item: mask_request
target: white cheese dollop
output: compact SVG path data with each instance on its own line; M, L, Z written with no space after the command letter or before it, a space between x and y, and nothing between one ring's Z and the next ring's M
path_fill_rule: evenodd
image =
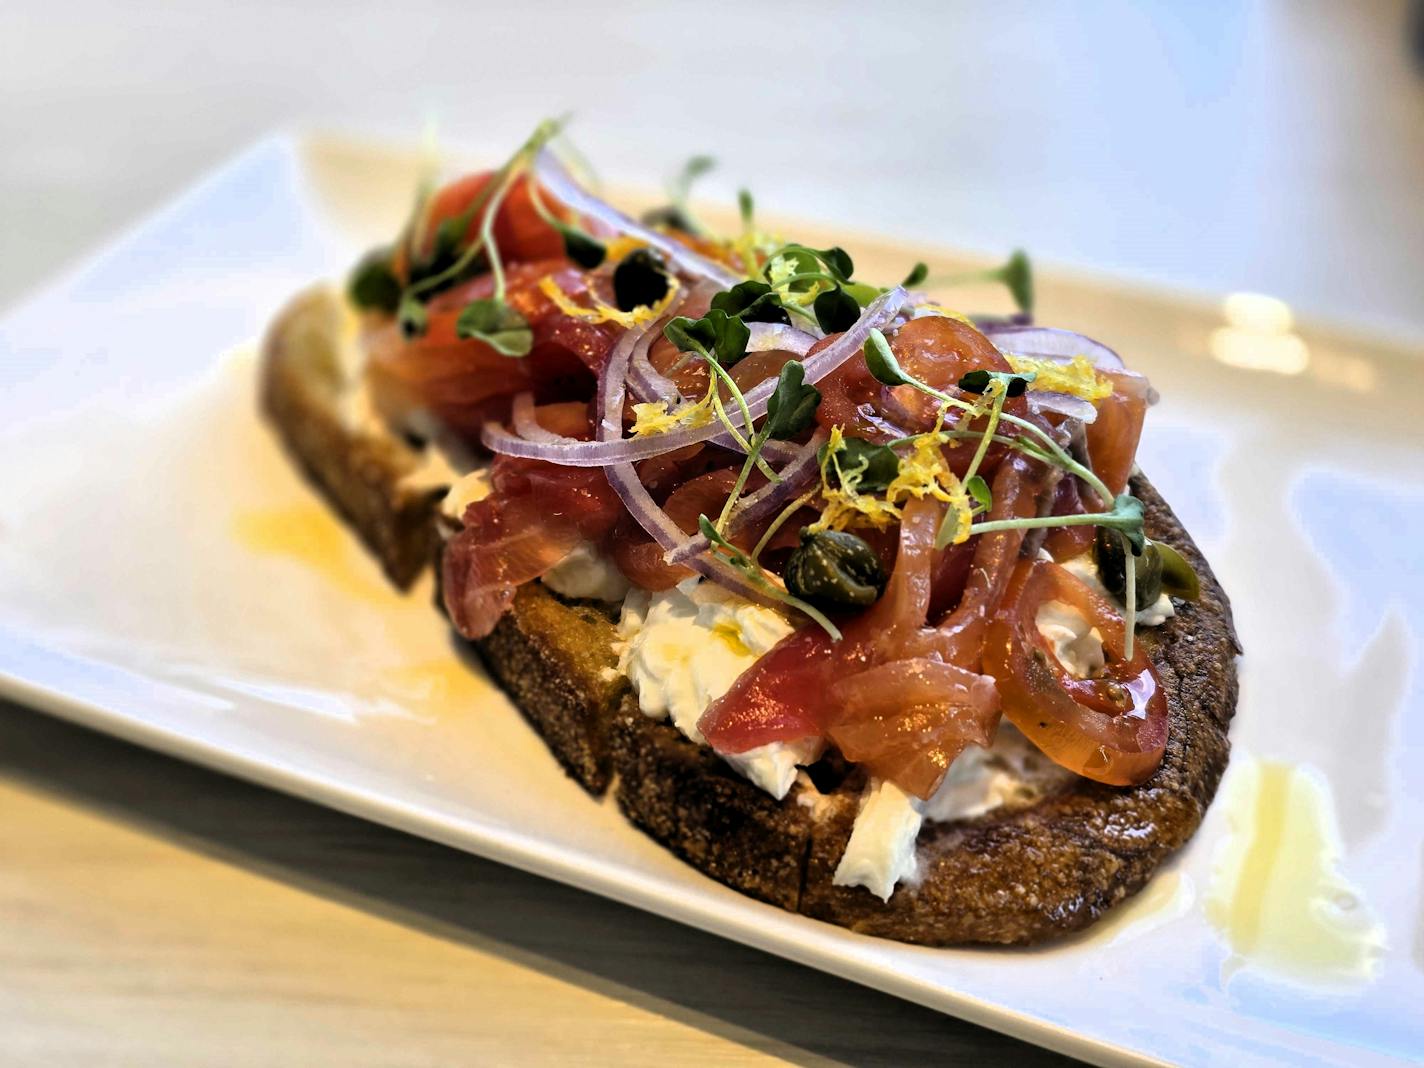
M1056 658L1077 678L1086 678L1096 675L1106 665L1101 634L1078 609L1063 602L1055 600L1041 604L1034 620L1039 632L1051 645Z
M785 797L799 774L799 767L816 763L824 750L824 744L820 739L807 738L787 743L775 742L737 754L722 754L724 760L756 785L779 800Z
M748 602L714 584L691 578L670 590L652 594L634 588L625 599L619 627L619 669L630 678L643 713L655 719L669 718L678 730L695 743L705 744L697 724L706 708L729 689L739 675L795 628L777 611ZM796 777L796 766L815 762L823 747L815 740L792 743L774 743L737 755L723 755L730 765L778 799L785 797Z
M938 790L922 807L924 818L932 822L946 822L977 817L1008 804L1035 800L1050 786L1065 778L1071 777L1071 773L1057 767L1013 725L1005 721L1000 723L992 747L969 746L952 765Z
M1002 723L990 749L970 745L951 766L942 784L928 801L922 801L887 782L873 780L862 797L852 833L832 881L837 885L862 886L886 901L899 883L915 882L919 874L915 845L923 822L946 822L977 817L1006 805L1029 803L1056 787L1070 773L1057 767L1011 724Z
M872 779L862 796L858 813L847 845L833 877L833 884L839 886L863 886L883 901L888 901L899 883L913 881L918 873L916 841L923 820L922 802L903 791L892 782Z
M462 519L465 511L469 505L487 498L493 491L488 468L478 468L455 480L441 502L440 509L445 516L458 522Z
M541 581L555 592L567 597L594 599L611 602L622 601L632 587L613 562L603 556L592 543L582 542L541 577Z

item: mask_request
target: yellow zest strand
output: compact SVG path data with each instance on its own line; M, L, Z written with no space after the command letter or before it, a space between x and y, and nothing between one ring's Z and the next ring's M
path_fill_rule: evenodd
M1090 401L1098 401L1113 394L1113 385L1110 379L1099 374L1092 362L1082 355L1077 355L1066 365L1050 360L1008 354L1006 358L1015 373L1033 373L1036 377L1029 385L1029 390L1065 393Z
M623 235L610 239L605 245L605 254L608 262L620 261L633 251L647 247L647 243L640 239Z
M628 313L595 299L592 306L585 306L576 302L562 289L551 275L545 275L538 283L539 288L565 315L591 323L611 322L628 329L650 321L661 315L671 303L680 288L677 278L669 277L669 291L653 306L638 306Z
M710 394L702 400L691 404L685 403L670 411L667 401L659 401L633 404L632 408L636 420L631 428L633 436L643 436L663 433L683 427L696 428L710 424L715 419Z
M909 453L901 457L895 478L886 489L884 498L858 492L858 476L842 473L837 457L845 439L840 426L832 428L821 465L822 496L826 503L819 520L811 526L811 530L842 529L857 525L885 529L902 518L901 505L907 500L931 497L948 505L957 518L955 545L967 540L972 516L972 504L964 487L945 460L942 447L947 439L939 432L944 415L942 410L935 430L916 438ZM834 464L837 484L833 486L828 475Z

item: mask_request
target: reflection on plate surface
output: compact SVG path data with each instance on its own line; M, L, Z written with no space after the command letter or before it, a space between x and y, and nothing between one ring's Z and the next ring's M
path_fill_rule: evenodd
M1417 538L1424 519L1424 355L1325 331L1266 298L1207 304L1045 273L1038 285L1042 319L1100 337L1152 377L1164 400L1150 417L1140 461L1207 553L1232 597L1246 655L1229 779L1196 838L1140 895L1096 928L1059 945L1021 952L925 950L861 937L743 899L681 865L575 787L480 671L457 657L425 585L402 597L299 479L255 414L250 343L283 299L313 279L340 275L361 249L399 227L419 156L330 141L274 139L261 145L70 279L5 320L0 339L0 686L56 713L551 876L1097 1061L1400 1063L1424 1052L1424 721L1419 669L1424 599ZM966 258L787 223L804 241L847 244L865 277L899 278L918 258L945 272L972 265ZM989 310L997 294L954 293L955 306Z

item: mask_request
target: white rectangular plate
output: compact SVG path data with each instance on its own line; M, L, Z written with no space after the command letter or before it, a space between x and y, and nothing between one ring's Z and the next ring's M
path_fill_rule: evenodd
M1396 1064L1424 1054L1424 727L1419 670L1424 619L1424 366L1417 353L1294 325L1286 308L1251 297L1207 304L1051 276L1040 281L1042 319L1098 335L1151 375L1165 399L1150 417L1142 463L1203 545L1233 598L1246 653L1232 767L1201 832L1141 895L1085 934L1036 951L929 950L863 937L751 901L684 867L566 779L521 718L479 672L460 660L424 588L402 598L299 480L254 414L252 341L285 298L314 279L341 275L363 245L395 231L413 183L410 157L313 138L277 137L262 143L0 324L0 692L67 718L402 829L549 876L1096 1062ZM924 252L850 240L867 277L896 275Z

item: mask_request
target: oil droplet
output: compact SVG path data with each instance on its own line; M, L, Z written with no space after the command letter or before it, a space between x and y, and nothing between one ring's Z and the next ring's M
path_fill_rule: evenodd
M1276 762L1241 760L1233 765L1230 787L1224 799L1231 831L1219 847L1205 904L1208 919L1224 934L1234 956L1223 966L1224 981L1239 969L1257 967L1298 979L1331 982L1368 980L1373 974L1384 945L1384 932L1357 892L1338 872L1339 842L1332 803L1323 780L1305 768Z
M290 558L317 572L347 593L372 601L389 601L394 593L373 579L361 573L353 556L353 539L325 509L313 503L244 510L233 515L232 534L240 544L253 552Z
M426 712L432 708L471 708L484 691L473 668L452 654L448 656L389 669L380 674L378 683L391 699Z

